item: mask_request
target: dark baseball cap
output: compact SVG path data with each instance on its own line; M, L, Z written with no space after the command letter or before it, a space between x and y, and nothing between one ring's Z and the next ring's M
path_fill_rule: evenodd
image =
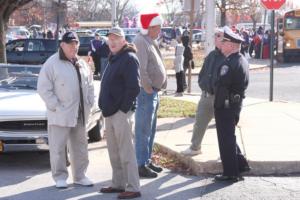
M62 36L62 40L61 41L66 43L70 43L74 41L77 42L79 42L79 39L76 33L74 32L67 32Z

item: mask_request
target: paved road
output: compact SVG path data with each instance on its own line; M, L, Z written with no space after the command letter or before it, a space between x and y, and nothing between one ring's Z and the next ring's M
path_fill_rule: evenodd
M273 99L276 100L285 101L300 102L300 86L300 63L290 63L288 64L280 64L278 67L274 69L274 84ZM250 81L248 89L246 94L248 97L265 99L269 99L270 87L270 70L266 68L265 69L250 71ZM169 92L174 92L176 89L176 83L174 77L169 77L168 84L168 88ZM200 92L200 88L198 87L197 80L197 76L193 76L192 81L192 92Z
M100 199L107 200L116 200L116 194L102 194L98 193L99 188L109 183L111 171L105 142L99 142L89 145L90 165L88 171L88 176L96 183L94 187L86 188L72 185L70 177L69 180L69 188L64 190L58 190L53 185L49 169L48 153L15 153L0 155L0 200L73 200L77 199L86 200L96 200ZM224 200L252 200L269 199L276 200L283 199L296 200L300 199L300 177L296 176L290 177L246 177L244 181L234 184L217 183L213 182L212 176L185 176L165 170L157 179L144 179L141 181L142 189L142 198L137 198L143 200L152 200L156 199L167 200L198 200L202 199L217 200L221 199Z

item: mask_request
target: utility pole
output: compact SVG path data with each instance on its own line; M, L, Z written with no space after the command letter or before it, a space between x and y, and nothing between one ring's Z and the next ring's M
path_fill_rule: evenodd
M60 20L61 4L61 0L58 0L57 7L57 24L55 37L56 41L57 48L59 48L59 36Z
M216 23L215 14L215 1L213 0L206 0L206 25L205 50L205 55L206 55L215 48L214 39L214 31Z
M192 51L192 40L193 36L194 22L194 18L195 4L195 0L191 0L191 4L190 17L190 39L189 41L191 49ZM191 63L189 63L188 74L188 93L191 93L191 76L192 74Z
M111 16L112 23L112 27L119 25L117 24L116 15L116 0L112 0L112 13L111 11L112 17Z

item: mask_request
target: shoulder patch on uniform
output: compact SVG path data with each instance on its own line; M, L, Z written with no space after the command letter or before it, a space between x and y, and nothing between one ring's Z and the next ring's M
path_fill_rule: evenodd
M224 64L221 68L220 73L221 76L225 76L223 75L227 74L228 70L229 70L229 66L225 65Z

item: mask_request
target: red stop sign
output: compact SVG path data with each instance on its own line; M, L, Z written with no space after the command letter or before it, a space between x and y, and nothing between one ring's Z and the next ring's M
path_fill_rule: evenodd
M261 4L267 9L271 10L275 10L280 9L280 8L284 3L285 5L286 0L261 0Z

